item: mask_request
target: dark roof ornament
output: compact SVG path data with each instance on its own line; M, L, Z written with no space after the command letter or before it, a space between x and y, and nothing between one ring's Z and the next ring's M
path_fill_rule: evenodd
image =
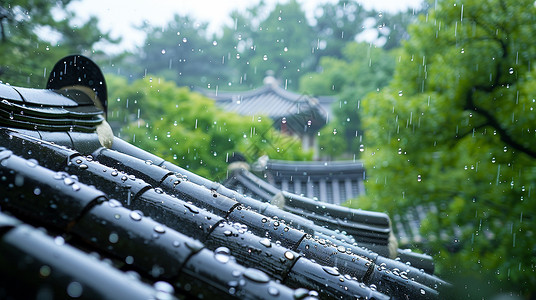
M63 90L67 97L77 93L82 92L88 96L94 102L95 106L101 109L106 115L107 109L107 91L105 79L99 67L93 61L86 57L81 55L71 55L60 59L55 65L50 73L46 88L54 90Z

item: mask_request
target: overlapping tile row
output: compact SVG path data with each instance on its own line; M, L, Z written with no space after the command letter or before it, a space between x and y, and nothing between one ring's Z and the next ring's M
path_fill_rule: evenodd
M318 224L334 230L344 231L362 245L367 247L385 256L390 256L389 249L389 239L391 231L389 217L383 213L352 209L316 200L282 190L263 180L252 173L245 168L239 167L234 167L224 185L234 189L239 189L255 198L275 205L286 211L299 215L313 221ZM396 257L396 252L392 254Z
M41 163L48 168L59 171L50 175L52 183L48 185L26 179L20 179L21 173L11 179L15 182L23 182L40 187L39 196L64 199L68 205L44 202L40 208L37 203L10 204L14 201L4 203L8 210L31 219L45 218L51 226L66 230L102 251L109 251L111 241L115 241L110 255L142 264L142 269L150 276L167 279L171 278L167 273L175 274L178 270L166 270L163 261L147 259L153 253L162 260L166 257L150 247L142 237L155 238L161 232L171 232L175 229L201 241L209 248L215 251L214 257L221 257L223 253L232 254L245 266L259 268L274 278L293 288L303 287L318 290L320 298L347 297L357 297L381 299L388 297L375 291L376 289L396 298L423 293L429 297L437 296L437 291L429 285L443 285L442 281L414 268L412 275L406 275L412 268L350 244L333 244L293 228L281 219L276 220L248 209L234 200L201 186L158 166L112 150L100 148L89 158L74 151L11 131L5 131L0 136L0 141L11 149L22 149L18 154L38 153L48 158ZM140 224L137 219L148 219L162 223L146 227L146 233L134 236L129 226ZM142 251L142 260L126 253L134 245L118 243L125 237L129 240L138 239L136 243L149 252ZM76 195L86 195L77 205L72 197L47 188L58 179L67 191ZM89 209L92 199L111 199L112 207L121 203L132 210L117 206L111 211L105 204ZM116 170L127 169L119 164L139 169L139 176L148 178L157 188L130 174ZM99 188L80 192L82 182ZM129 220L121 229L109 230L111 225L122 224L123 220ZM387 263L398 265L399 274L388 269ZM67 217L63 213L54 218L54 211L71 212L72 217ZM170 246L176 241L187 246L192 244L175 239L166 241ZM155 248L163 248L164 239L158 237ZM113 169L97 161L106 161L117 168ZM25 166L37 164L29 160ZM76 217L86 210L84 217ZM100 237L89 233L102 233ZM385 261L377 266L374 262ZM187 202L181 199L196 200ZM409 276L415 276L412 282Z
M324 265L337 267L342 274L349 274L361 281L373 285L379 290L396 297L410 294L414 296L423 295L427 298L437 295L437 291L445 288L449 285L438 278L399 260L393 260L361 247L350 237L313 223L300 217L284 211L268 203L246 197L221 185L205 179L120 140L115 140L112 147L121 152L116 152L105 149L95 156L119 169L128 170L141 176L154 176L155 172L148 169L157 170L157 165L170 173L164 176L157 176L152 179L155 184L159 181L159 186L165 191L187 199L209 210L216 211L223 211L212 204L216 198L226 202L231 201L242 204L246 208L233 210L240 212L239 217L235 219L248 225L252 232L267 236L274 237L266 228L271 228L270 224L279 224L273 227L279 228L281 223L288 224L288 230L282 235L276 236L282 244L290 249L297 250L304 256ZM360 275L356 263L359 259L367 261L368 267L365 272ZM269 226L258 228L255 221L248 220L259 220L252 211L265 215L260 222ZM127 155L131 157L136 157L140 160L127 159ZM233 212L228 216L235 216ZM341 234L344 238L338 239ZM299 239L300 233L303 238ZM179 184L175 185L178 179ZM288 238L293 236L297 238Z
M42 230L28 225L0 211L0 276L2 280L0 287L0 299L58 299L70 297L76 298L80 297L98 299L173 299L174 288L168 283L156 280L153 287L139 280L135 273L123 272L112 266L105 260L101 260L96 253L89 254L65 243L64 237L58 236L51 236Z
M428 255L416 253L406 249L397 249L397 245L409 246L407 239L399 239L395 237L401 237L399 227L406 225L414 227L415 219L404 220L409 224L403 223L396 214L395 219L395 228L391 228L391 220L386 214L382 213L348 208L295 194L280 189L258 177L249 170L249 166L242 163L230 166L230 175L223 184L232 189L238 190L256 199L276 205L284 210L306 218L333 230L343 231L354 238L358 244L374 251L383 256L400 259L405 262L409 262L416 267L432 274L434 270L434 264L432 258ZM295 173L315 171L317 174L323 172L317 168L322 165L317 162L310 165L305 162L286 162L278 161L278 165L284 165ZM341 166L341 170L327 170L323 173L347 171L348 165L343 162L331 164ZM351 165L363 167L360 163ZM283 168L278 166L278 170Z
M152 219L144 216L141 212L133 211L122 206L118 200L110 199L101 191L82 182L75 176L65 172L55 172L39 165L33 160L28 160L14 154L9 150L1 150L0 155L0 172L2 195L1 204L3 210L12 214L28 223L44 227L52 231L58 232L73 246L92 250L114 261L122 262L126 270L136 271L144 278L154 281L163 281L173 284L180 292L194 297L207 298L221 297L230 298L270 299L276 294L283 299L293 299L297 292L305 297L309 294L299 290L295 291L273 280L264 273L256 269L246 268L236 262L230 255L228 248L223 247L210 251L199 241ZM75 267L67 264L63 265L49 266L53 273L57 269ZM32 261L36 259L29 254L26 259ZM113 298L113 291L104 294ZM85 294L85 298L91 298L89 294Z

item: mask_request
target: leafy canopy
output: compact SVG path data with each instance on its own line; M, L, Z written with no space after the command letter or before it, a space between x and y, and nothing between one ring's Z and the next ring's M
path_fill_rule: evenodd
M420 17L418 23L410 27L410 39L404 44L402 53L398 56L394 81L381 92L370 94L363 102L366 149L364 157L368 172L367 197L362 203L369 203L371 208L395 213L402 212L410 206L432 203L438 208L438 214L430 214L422 229L426 236L440 236L445 233L452 239L447 240L437 239L431 241L431 249L436 255L440 274L466 288L457 290L461 296L468 292L486 296L495 289L534 295L536 283L535 222L536 201L534 192L536 177L536 73L533 67L536 57L536 45L533 40L536 33L536 9L533 1L477 0L464 1L438 0L436 9ZM453 237L459 231L459 242L454 243Z
M220 110L211 99L207 98L184 87L177 87L175 83L158 78L147 77L129 84L125 78L108 75L107 80L112 100L109 103L109 119L112 125L120 123L127 124L115 132L122 138L142 148L207 178L215 180L222 180L226 178L227 164L231 156L238 152L250 159L255 159L264 154L277 159L300 160L311 159L312 154L301 152L301 145L296 139L282 135L274 130L270 118L261 116L251 117L238 115Z

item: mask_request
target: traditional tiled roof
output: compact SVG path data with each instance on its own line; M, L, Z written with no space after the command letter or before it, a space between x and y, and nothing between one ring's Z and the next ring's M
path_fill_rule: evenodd
M324 227L274 206L239 194L218 184L196 175L116 138L105 137L104 121L92 132L83 132L74 127L68 131L47 131L45 126L32 131L3 116L4 125L0 131L0 272L5 280L0 282L0 298L139 298L150 299L197 298L252 299L357 298L380 299L417 298L436 299L448 284L432 275L396 260L392 260L360 247L351 237ZM62 108L61 102L35 90L45 105L52 110ZM14 114L12 94L0 94L9 112Z
M253 116L267 116L276 121L274 124L278 129L282 126L288 126L293 132L300 133L306 132L311 130L316 131L327 123L328 114L316 98L303 94L299 94L288 91L282 88L275 83L270 83L256 89L248 91L227 92L207 90L198 90L207 96L215 100L217 105L225 110L235 112L242 115Z
M248 171L247 167L238 164L229 166L231 171L224 185L252 197L278 206L286 211L302 216L330 229L343 231L354 237L359 244L385 256L398 256L404 261L409 261L414 265L432 272L434 268L432 258L426 255L420 255L404 249L396 249L398 240L404 246L410 246L414 242L421 242L418 230L414 233L415 220L421 220L423 216L401 220L399 215L396 215L395 228L391 229L391 221L386 214L349 208L336 205L313 199L295 194L278 188ZM317 167L319 163L313 162L312 166L306 169L321 172ZM296 166L296 163L288 162L285 166L292 165ZM336 168L329 171L337 172Z
M365 170L361 161L285 161L268 159L264 156L253 165L253 170L260 174L266 181L278 189L311 198L315 198L327 203L336 204L341 204L347 200L357 197L364 194L364 186Z

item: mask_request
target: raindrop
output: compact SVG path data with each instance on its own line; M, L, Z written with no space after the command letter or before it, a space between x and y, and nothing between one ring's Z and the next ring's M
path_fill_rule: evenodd
M74 180L72 178L68 177L65 177L63 181L65 185L70 185L74 184Z
M41 267L39 271L40 276L44 277L48 277L49 276L51 272L51 268L49 267L50 266L45 265L41 266Z
M35 195L40 195L41 193L41 189L38 187L36 187L33 192Z
M342 246L338 246L337 249L338 251L344 253L346 251L345 247L341 245Z
M491 162L494 163L496 162L495 156L494 158L493 156Z
M175 247L179 247L180 246L180 242L176 240L174 241L173 241L172 245Z
M338 276L340 275L339 271L336 268L332 267L324 266L322 267L325 272L333 276Z
M506 145L503 150L505 152L509 151L508 150Z
M117 243L119 238L118 234L116 233L111 233L109 236L109 242L112 243Z
M80 164L79 167L79 168L83 170L88 169L88 165L84 164Z
M336 135L337 133L337 129L333 129L333 135Z
M163 48L161 51L162 54L165 54L166 52L165 48L164 50Z
M116 219L120 219L121 217L121 215L119 214L115 214L114 217Z
M363 143L362 145L361 143L359 151L362 152L364 152L365 151Z
M158 194L163 194L163 190L162 189L157 187L157 188L154 189L154 191Z
M417 181L420 182L421 182L422 178L421 180L421 176L420 173L417 177Z
M514 69L512 68L509 69L509 74L513 74L514 73Z
M464 48L462 48L461 51L462 55L464 52Z
M75 298L77 298L81 296L83 291L83 288L81 284L75 281L72 281L67 287L67 293L70 297Z
M37 166L38 162L34 159L29 159L26 163L28 166L33 168Z
M142 216L139 211L135 210L136 211L131 211L130 214L130 218L135 221L140 221L142 218Z
M80 190L81 189L80 185L76 184L73 184L72 187L73 191L75 191L75 192Z
M277 288L270 286L268 289L268 293L270 296L274 296L274 297L278 296L280 292L279 291Z
M289 51L288 50L287 46L286 48L285 46L283 50L285 51L283 52L285 52Z
M271 243L269 239L265 238L261 238L263 239L259 240L259 243L266 247L269 247L267 248L271 247Z
M217 46L218 44L218 42L217 41L213 41L212 45L213 43L213 46Z
M218 247L214 252L214 256L217 261L224 264L230 261L230 250L226 247Z
M125 263L130 265L133 264L134 260L135 259L131 256L127 256L125 259Z
M161 234L165 233L165 228L163 226L159 225L155 225L153 228L154 231L158 233L162 233Z
M288 260L292 260L296 257L295 256L292 252L288 251L287 250L284 254L285 258L287 258Z
M65 241L63 237L59 236L58 236L54 238L54 241L56 245L61 246L65 244Z
M111 172L111 176L115 176L114 177L118 175L118 172L114 170L114 171Z
M263 272L259 270L251 268L247 268L243 273L244 277L250 280L261 283L266 283L270 281L270 279L268 275L267 275Z
M399 91L398 94L398 96L403 96L403 91Z
M229 230L225 230L224 233L225 236L231 236L232 234L233 233Z
M424 295L425 295L425 290L421 288L420 291L421 294Z
M122 205L118 200L112 199L108 201L109 206L114 208L117 207L121 207Z
M309 291L307 289L303 288L299 288L295 290L293 295L294 299L303 299L309 295Z
M263 218L261 221L262 223L266 223L268 221L267 218Z
M287 117L283 117L281 121L284 125L287 121L286 118Z
M185 44L187 42L187 38L183 38L182 40Z
M263 60L266 61L268 60L268 56L266 54L263 56Z
M172 294L175 292L173 286L167 282L162 281L158 281L154 283L153 287L158 291L170 294Z

